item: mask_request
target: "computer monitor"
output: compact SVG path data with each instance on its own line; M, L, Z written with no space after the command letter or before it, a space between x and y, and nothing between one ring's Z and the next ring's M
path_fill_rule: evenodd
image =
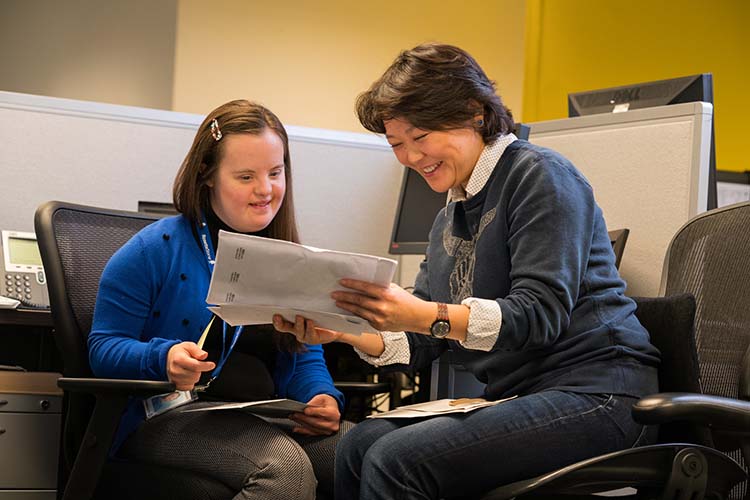
M581 92L576 92L568 94L568 113L570 117L601 113L620 112L634 109L698 101L707 102L713 104L713 93L712 74L708 73L694 75L650 82ZM712 118L711 142L709 164L707 207L709 210L717 207L716 171L714 122Z
M438 211L446 205L447 194L434 192L419 174L411 168L405 168L389 249L389 254L424 254L427 248L429 233ZM530 126L518 123L514 132L519 139L528 139Z

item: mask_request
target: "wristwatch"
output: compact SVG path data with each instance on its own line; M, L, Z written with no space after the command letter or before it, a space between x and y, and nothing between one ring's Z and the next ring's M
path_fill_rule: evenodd
M446 337L450 333L451 329L448 313L447 305L443 303L437 303L438 308L436 320L432 324L430 328L430 337L441 339Z

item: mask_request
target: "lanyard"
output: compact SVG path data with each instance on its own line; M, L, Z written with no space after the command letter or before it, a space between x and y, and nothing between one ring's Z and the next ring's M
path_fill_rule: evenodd
M225 363L232 351L243 329L242 325L236 327L231 341L227 350L227 323L223 321L222 332L222 349L220 358L218 360L209 380L203 389L208 387L214 379L218 377ZM215 255L206 220L202 213L202 220L197 229L201 246L204 251L210 271L213 272L215 260L213 257Z

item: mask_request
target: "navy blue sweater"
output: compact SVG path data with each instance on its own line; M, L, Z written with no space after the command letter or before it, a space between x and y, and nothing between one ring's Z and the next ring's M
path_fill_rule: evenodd
M440 341L424 335L408 333L412 367L425 366L449 345L456 353L456 358L482 382L487 383L486 396L492 399L553 389L587 393L612 393L637 397L657 391L658 350L650 344L648 334L634 315L635 303L624 295L625 284L619 276L602 212L596 203L591 186L569 161L555 152L520 140L508 145L483 189L469 200L449 204L435 219L426 258L416 279L415 294L427 300L454 303L472 297L497 300L502 312L502 325L497 342L490 352L465 349L457 341Z

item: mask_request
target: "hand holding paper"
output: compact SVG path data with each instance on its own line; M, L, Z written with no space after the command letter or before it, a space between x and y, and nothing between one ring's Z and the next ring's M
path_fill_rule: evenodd
M299 425L292 430L297 433L312 436L323 435L330 435L338 431L341 417L339 410L338 403L333 397L327 394L318 394L308 401L308 405L303 412L294 413L288 417Z
M343 332L325 329L316 325L314 321L309 321L301 315L296 316L295 321L287 321L279 314L273 316L273 326L277 331L289 333L295 336L300 344L317 345L327 344L338 340L342 337Z

